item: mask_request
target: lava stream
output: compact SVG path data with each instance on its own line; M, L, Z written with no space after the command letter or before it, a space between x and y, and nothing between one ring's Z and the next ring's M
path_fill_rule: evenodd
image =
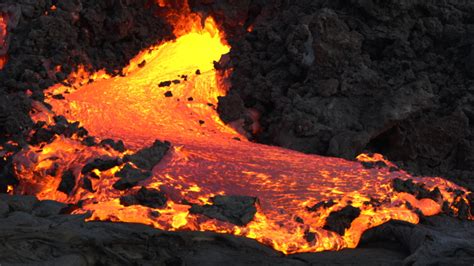
M23 182L40 183L33 192L43 199L54 199L72 203L83 200L82 208L75 213L92 212L91 220L106 220L144 223L166 230L203 230L234 234L256 239L285 253L322 251L356 247L363 231L394 219L418 224L417 208L427 215L439 214L442 204L429 199L418 199L408 194L395 192L392 186L392 179L413 179L431 189L439 187L445 201L453 202L454 198L449 191L465 190L440 178L415 178L402 171L391 172L389 168L367 169L357 162L304 154L276 147L265 146L250 142L220 121L216 112L217 97L226 93L213 64L231 48L222 41L222 35L212 19L207 19L204 27L195 26L176 40L146 51L139 55L125 71L126 77L106 77L81 86L76 90L58 84L49 90L50 95L64 93L65 100L48 99L55 113L66 116L70 121L79 121L93 135L102 138L122 139L132 151L151 145L155 139L170 141L173 145L171 152L154 168L153 177L139 184L149 188L156 188L166 192L170 199L165 209L157 209L141 206L122 207L118 198L131 191L121 192L113 189L111 185L117 179L113 175L119 168L97 173L101 179L94 184L95 192L78 189L74 195L68 196L56 190L59 174L45 181L35 177L29 170L33 169L38 173L49 167L46 158L53 156L72 167L83 165L87 159L102 155L117 156L111 152L89 149L74 141L58 137L55 142L45 145L39 153L36 166L23 166L19 174ZM258 198L258 211L253 220L245 226L236 226L229 223L208 219L203 216L190 214L188 205L181 205L183 201L204 204L214 195L244 195ZM341 209L349 205L359 208L362 212L352 223L343 236L323 228L330 213ZM307 210L318 202L334 200L335 205L314 211ZM370 204L375 199L379 204Z

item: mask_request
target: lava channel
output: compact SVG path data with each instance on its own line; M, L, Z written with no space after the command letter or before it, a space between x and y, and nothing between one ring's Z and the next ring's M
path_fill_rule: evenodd
M70 167L83 165L88 159L98 156L119 156L118 152L89 148L77 141L59 137L54 142L43 145L40 149L33 147L20 155L26 158L35 153L35 165L24 164L17 168L22 183L38 183L31 192L25 186L14 193L34 193L41 199L53 199L69 203L82 203L74 213L91 212L90 220L127 222L148 224L163 230L183 230L210 231L233 234L255 239L284 253L311 252L356 247L364 231L394 219L414 223L419 223L419 211L426 215L440 214L442 202L452 203L456 200L453 191L468 191L440 178L414 177L403 171L392 171L390 162L383 162L387 167L369 168L358 162L305 154L280 148L253 143L221 122L216 111L217 97L225 95L224 77L215 70L213 62L218 60L230 50L213 19L207 18L202 27L200 18L173 40L144 51L123 71L126 75L113 77L100 73L85 77L77 73L78 82L75 87L57 85L49 89L48 95L64 94L65 99L59 100L49 96L48 101L56 115L62 115L71 121L79 121L92 135L102 139L112 138L125 141L130 153L151 145L156 139L171 141L171 149L161 162L154 167L152 177L140 183L142 187L158 189L165 192L169 198L164 208L157 208L135 205L126 207L120 204L120 197L139 190L135 188L124 191L114 190L111 185L118 179L114 175L121 167L115 167L106 171L95 171L99 181L94 181L94 192L78 189L70 196L57 190L59 174L41 180L31 172L46 174L42 169L48 169L53 163L46 158L54 158ZM256 214L248 224L239 226L190 212L190 204L210 204L211 198L220 195L258 197ZM439 189L442 200L420 199L406 193L394 191L393 181L409 179L422 184L429 190ZM350 206L361 210L341 235L324 227L330 214ZM35 120L49 120L48 115L37 114ZM371 164L372 157L360 156L360 160ZM329 204L316 205L322 201Z

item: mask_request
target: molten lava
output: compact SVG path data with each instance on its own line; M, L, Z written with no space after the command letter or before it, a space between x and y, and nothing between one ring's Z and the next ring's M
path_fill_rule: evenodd
M143 52L124 70L125 77L112 77L102 74L94 76L95 82L86 85L91 77L76 76L77 90L59 84L49 90L49 96L64 93L65 100L48 99L56 115L63 115L71 121L79 121L93 135L102 139L111 138L124 140L131 152L150 145L156 139L167 140L174 144L170 153L154 168L152 177L140 183L143 187L159 189L169 197L166 207L157 209L143 206L121 206L119 197L137 191L138 187L124 192L116 190L111 186L118 178L113 175L121 168L115 167L106 171L96 171L97 179L93 181L94 193L80 187L83 180L80 169L92 159L103 156L114 157L124 155L115 151L88 147L75 140L58 137L52 143L26 149L16 156L16 169L22 183L15 189L15 193L35 194L41 199L53 199L69 203L83 202L75 213L92 212L91 220L145 223L164 230L196 230L228 233L255 239L285 253L310 252L356 247L363 232L393 219L416 223L420 220L415 211L420 210L426 215L439 214L443 200L451 204L455 201L454 190L467 191L441 178L425 178L413 177L402 171L390 171L390 162L384 162L388 167L368 168L357 162L304 154L280 148L252 143L221 122L216 111L217 97L225 94L226 89L219 74L214 68L213 61L217 61L231 49L222 39L222 35L212 19L206 18L203 28L194 14L187 25L193 25L176 31L178 38ZM183 203L207 204L215 195L238 195L258 197L257 214L247 226L238 226L189 213L190 206ZM439 202L429 199L418 199L409 194L396 192L391 184L395 178L412 179L430 189L439 188L443 199ZM361 209L360 213L343 235L323 229L331 212L340 210L349 205ZM66 169L73 169L77 177L74 191L69 196L57 190L60 177ZM316 203L334 200L333 206L310 210ZM382 159L363 155L358 160L368 163L378 162ZM36 120L48 120L51 115L44 112L35 116ZM308 233L315 237L307 238Z

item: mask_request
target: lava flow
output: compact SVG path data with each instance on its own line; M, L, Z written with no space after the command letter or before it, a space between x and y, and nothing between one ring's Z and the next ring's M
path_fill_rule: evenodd
M428 216L441 213L443 203L449 205L466 199L455 195L454 191L462 195L466 190L440 178L427 178L413 177L403 171L395 170L390 162L364 155L358 158L363 163L304 154L280 148L252 143L221 122L216 111L217 97L226 93L223 76L216 71L213 63L230 50L212 17L202 20L196 15L189 16L188 26L176 31L177 39L147 50L138 55L124 71L125 76L94 75L95 82L88 82L91 76L82 79L76 74L76 88L57 84L47 92L50 96L63 94L65 99L47 98L56 115L62 115L71 121L79 121L92 135L102 139L110 138L124 140L129 150L121 152L95 147L88 147L78 140L57 136L53 142L31 147L16 155L16 169L21 182L14 193L36 194L40 199L53 199L79 206L73 213L91 212L91 220L143 223L165 230L198 230L233 234L255 239L284 253L311 252L356 247L364 231L394 219L415 223L419 222L418 211ZM120 191L111 186L119 179L114 175L124 166L117 166L105 171L94 170L95 178L92 182L93 191L83 189L84 177L80 171L85 164L96 158L122 156L151 145L157 139L172 142L171 150L153 170L152 177L139 183L142 187L158 189L166 193L168 200L163 208L153 208L139 205L123 206L119 197L137 192L139 188ZM209 205L217 195L258 197L256 214L248 224L239 226L190 212L190 204ZM348 207L358 208L360 212L341 235L324 227L330 214ZM420 198L394 189L394 180L413 179L415 184L422 183L428 191L439 191L439 200ZM69 195L57 190L60 180L68 168L76 178L74 189ZM51 123L52 115L45 110L33 117ZM367 167L368 163L384 167Z
M6 50L5 48L6 44L7 30L7 15L5 14L0 13L0 70L3 68L6 63L6 56L2 51L2 50Z

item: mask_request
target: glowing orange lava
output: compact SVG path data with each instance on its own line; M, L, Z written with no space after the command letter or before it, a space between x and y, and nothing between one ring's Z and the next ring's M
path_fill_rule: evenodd
M395 192L392 186L393 178L407 179L411 178L429 188L439 187L445 201L454 201L451 189L466 190L440 178L415 178L402 171L391 172L388 167L379 169L367 169L357 162L304 154L279 148L252 143L221 122L216 111L217 97L225 94L225 88L212 64L231 48L222 41L222 36L213 20L208 17L203 28L193 19L190 29L175 40L143 52L124 70L126 77L95 76L96 81L90 84L82 83L76 91L58 84L49 90L50 96L68 91L64 100L48 99L55 113L66 116L70 121L79 121L93 135L103 139L112 138L124 140L131 152L150 145L155 139L168 140L173 144L171 152L154 168L153 177L139 185L164 191L170 199L164 209L157 209L141 206L122 207L119 197L139 189L122 192L113 189L112 185L117 179L114 175L120 167L97 173L100 178L93 183L95 193L79 188L82 181L80 169L91 158L102 156L119 156L118 152L85 146L76 141L59 137L52 143L39 147L31 147L16 156L16 167L22 183L16 192L34 194L43 199L54 199L74 204L83 199L82 208L75 213L92 212L91 220L105 220L142 223L166 230L197 230L229 233L255 239L285 253L310 252L356 247L363 232L393 219L417 223L419 218L414 209L419 208L425 215L434 215L440 212L441 203L428 199L419 200L408 194ZM258 210L254 219L247 226L237 226L188 213L191 206L180 204L184 201L205 205L214 195L241 195L258 197ZM361 209L361 215L354 220L343 236L323 229L329 213L345 208L348 204ZM67 168L74 169L78 177L73 195L68 196L56 190L62 171ZM332 200L336 203L327 209L307 210L318 202ZM53 163L57 163L59 168L54 174L47 173ZM48 120L48 114L36 115L35 120ZM312 232L316 237L309 241L303 236ZM361 155L360 160L370 162L371 157ZM172 81L169 86L157 86L164 81ZM376 198L378 205L368 203Z

